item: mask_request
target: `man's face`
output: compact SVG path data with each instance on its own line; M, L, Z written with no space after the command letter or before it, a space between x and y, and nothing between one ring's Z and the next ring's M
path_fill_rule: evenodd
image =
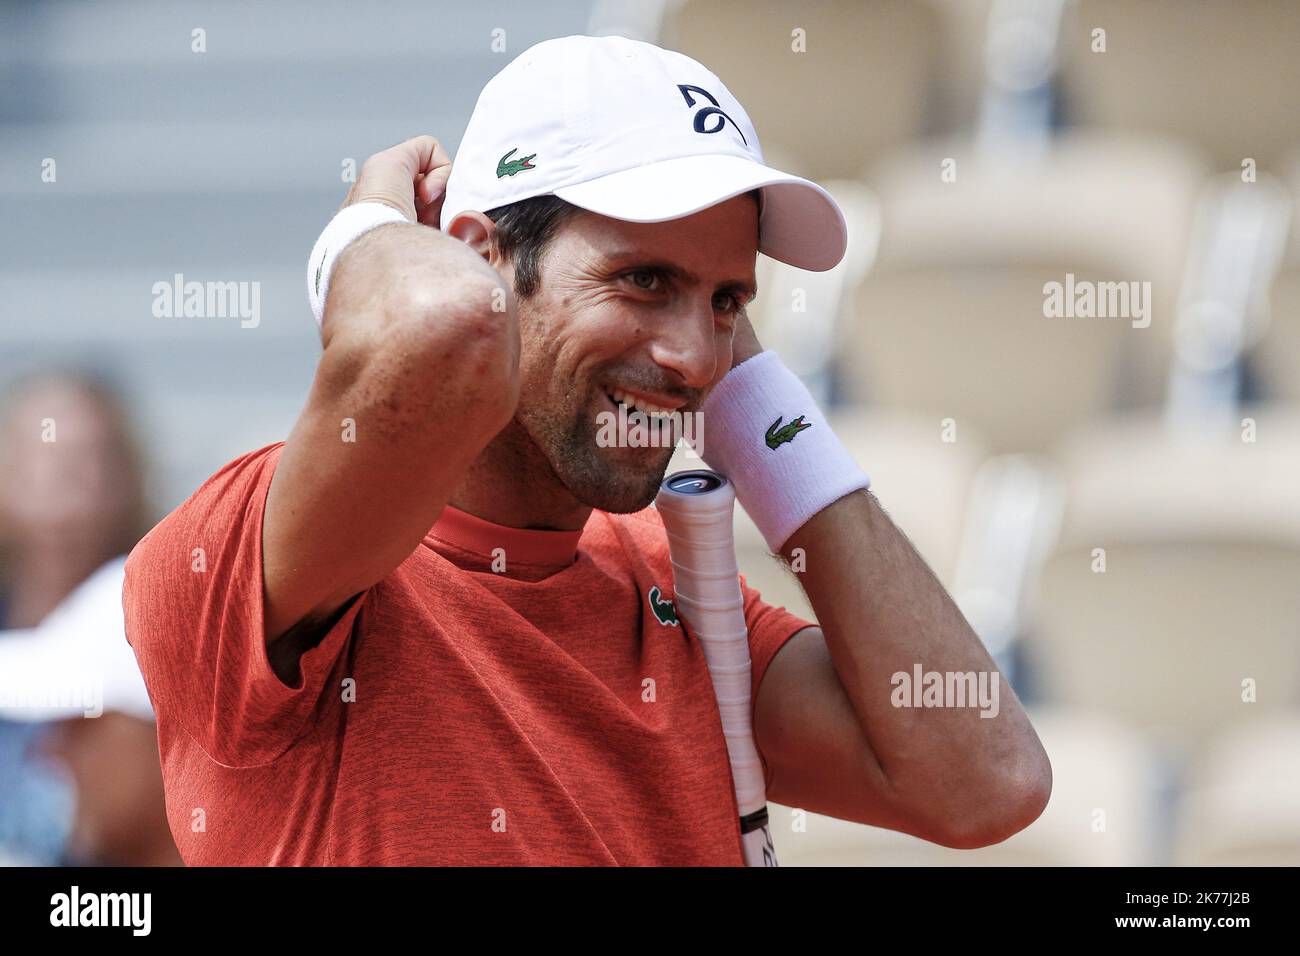
M696 411L710 390L731 368L733 331L755 288L754 269L758 248L758 210L753 198L743 194L686 218L653 224L631 223L582 212L565 222L542 257L540 287L534 296L518 303L521 335L521 396L516 418L574 498L591 507L618 513L641 510L653 500L673 451L672 447L603 446L598 437L602 412L617 419L620 403L632 402L626 413L649 406L684 414Z

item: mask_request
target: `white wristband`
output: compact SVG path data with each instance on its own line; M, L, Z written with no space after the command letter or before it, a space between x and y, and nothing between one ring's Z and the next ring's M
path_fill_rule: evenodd
M353 241L376 227L392 222L409 222L402 213L393 207L381 202L369 201L348 206L340 210L323 230L310 254L307 271L307 282L309 301L318 326L322 324L324 307L327 297L332 268L339 255Z
M870 487L870 481L835 435L806 387L780 360L776 353L769 349L731 369L700 407L707 437L700 450L709 466L727 476L735 487L737 497L762 534L772 552L777 554L797 529L823 508L853 491Z

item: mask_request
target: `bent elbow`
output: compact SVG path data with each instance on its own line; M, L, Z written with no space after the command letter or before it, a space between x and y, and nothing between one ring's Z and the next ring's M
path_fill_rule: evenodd
M1039 746L1037 756L1023 760L1023 765L1002 774L986 814L975 814L976 825L958 831L956 847L960 849L977 849L1001 843L1025 829L1042 816L1052 796L1052 763Z
M940 835L936 842L955 849L977 849L1001 843L1030 826L1040 817L1049 802L1052 790L1052 772L1050 762L1040 745L1036 745L1036 754L1028 755L1013 766L997 772L980 800L981 806L966 813L954 815L940 831Z

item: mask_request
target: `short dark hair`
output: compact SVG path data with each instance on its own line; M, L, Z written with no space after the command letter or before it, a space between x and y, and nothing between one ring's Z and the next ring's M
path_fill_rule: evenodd
M487 211L485 215L495 223L494 239L498 254L513 261L515 274L515 293L518 298L528 298L536 292L540 285L540 264L545 251L560 226L582 210L552 194L548 194L523 200Z
M513 261L515 274L515 293L518 298L529 298L539 289L541 278L541 261L550 242L560 227L582 209L551 194L546 194L488 210L485 215L495 223L494 238L498 254ZM759 188L747 193L761 206Z

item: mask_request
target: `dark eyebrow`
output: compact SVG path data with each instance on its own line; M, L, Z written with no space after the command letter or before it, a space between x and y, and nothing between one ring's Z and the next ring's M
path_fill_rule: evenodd
M615 268L639 268L656 271L677 281L687 283L697 283L703 280L696 274L674 262L665 260L645 259L641 254L631 250L621 250L605 254L608 265ZM756 281L745 279L726 280L720 284L717 291L732 293L744 293L750 301L756 297L758 290Z

